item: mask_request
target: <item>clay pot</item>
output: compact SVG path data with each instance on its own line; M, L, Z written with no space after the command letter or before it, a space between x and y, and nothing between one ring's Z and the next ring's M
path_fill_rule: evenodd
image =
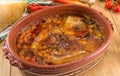
M112 36L113 28L111 22L104 16L99 12L91 8L83 6L70 4L66 4L64 5L60 5L54 6L50 8L41 10L31 14L24 18L20 20L16 23L14 25L10 31L6 39L4 44L3 49L5 53L6 59L7 57L10 61L10 64L14 65L18 67L23 71L31 74L38 75L63 75L81 73L89 69L95 65L99 62L101 58L104 54L108 45L110 44L110 41ZM79 15L80 13L81 12L85 13L94 18L98 21L102 28L104 32L105 38L104 44L97 50L88 55L84 57L67 63L56 65L39 65L32 63L26 61L22 59L16 54L15 49L16 51L15 45L16 37L18 33L21 29L29 26L32 25L40 23L41 21L48 18L52 16L59 15L72 14Z

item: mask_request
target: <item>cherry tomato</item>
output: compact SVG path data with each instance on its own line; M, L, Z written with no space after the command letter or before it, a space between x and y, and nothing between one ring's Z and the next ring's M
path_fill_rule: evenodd
M106 0L105 5L105 6L107 9L111 9L113 7L114 3L113 4L112 0Z
M116 5L113 7L113 11L117 13L118 12L120 12L120 5Z
M118 0L119 5L120 4L120 0Z

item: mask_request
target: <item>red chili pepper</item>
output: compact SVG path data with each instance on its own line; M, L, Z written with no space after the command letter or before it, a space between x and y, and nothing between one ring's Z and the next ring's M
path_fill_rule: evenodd
M29 4L28 7L28 13L31 13L36 11L42 9L50 7L51 6L43 6L39 4Z

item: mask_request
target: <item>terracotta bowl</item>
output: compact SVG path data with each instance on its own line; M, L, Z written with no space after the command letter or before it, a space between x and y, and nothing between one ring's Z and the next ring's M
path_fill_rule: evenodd
M3 46L3 49L5 53L6 59L7 57L10 61L10 64L14 65L20 68L21 70L30 74L39 75L65 75L72 74L70 75L77 73L81 73L89 69L99 62L101 58L104 54L108 45L110 44L110 41L112 36L113 28L111 22L104 16L99 12L91 8L83 6L70 4L65 4L67 5L62 5L54 6L50 8L41 10L31 14L24 18L20 20L16 23L14 25L10 31L7 37ZM88 55L84 57L67 63L56 65L39 65L32 63L26 61L22 59L16 54L15 49L15 40L18 33L22 28L29 26L32 24L36 24L40 22L41 20L46 19L52 16L59 15L63 15L68 14L66 15L72 14L79 15L80 13L81 12L82 12L89 15L90 16L96 19L101 26L104 32L105 38L104 44L97 50Z

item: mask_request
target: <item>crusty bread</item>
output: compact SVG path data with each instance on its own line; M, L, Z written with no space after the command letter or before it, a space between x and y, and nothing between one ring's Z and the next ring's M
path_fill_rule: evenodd
M2 29L8 26L9 25L10 25L20 18L25 10L26 4L26 2L22 1L16 1L14 2L0 2L0 31L2 31Z

